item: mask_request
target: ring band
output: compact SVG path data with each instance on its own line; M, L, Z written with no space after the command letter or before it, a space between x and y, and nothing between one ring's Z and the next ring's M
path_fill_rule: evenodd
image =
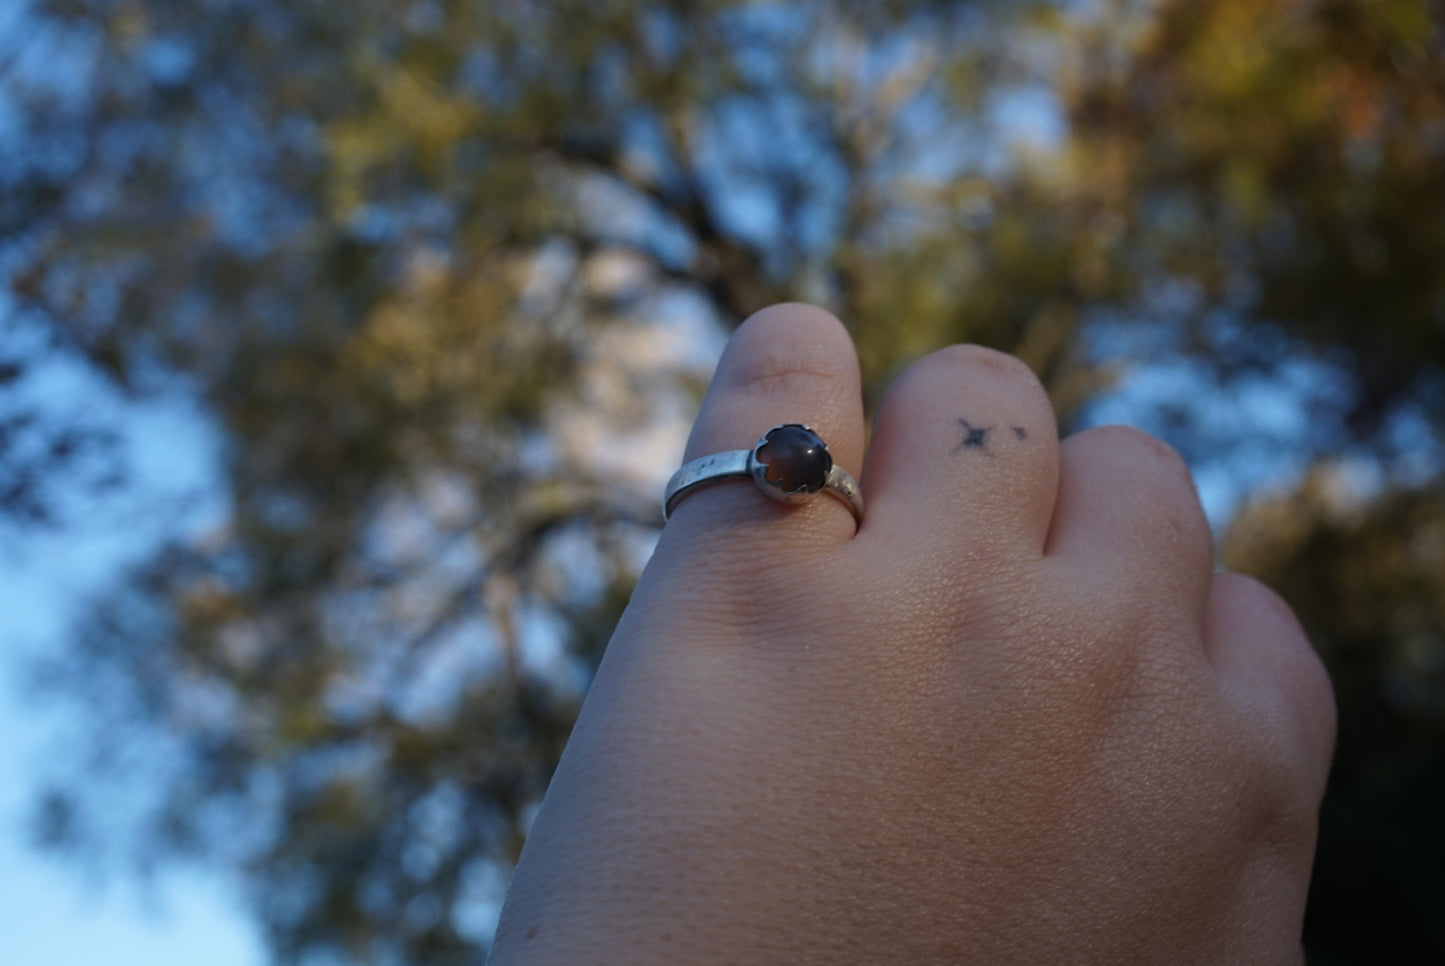
M665 488L663 504L664 521L670 516L683 498L701 488L726 480L751 478L762 491L773 499L790 504L804 503L823 491L847 505L856 520L861 522L863 511L862 492L852 476L833 462L825 442L807 426L794 423L777 426L767 432L752 449L721 452L690 461L676 471Z

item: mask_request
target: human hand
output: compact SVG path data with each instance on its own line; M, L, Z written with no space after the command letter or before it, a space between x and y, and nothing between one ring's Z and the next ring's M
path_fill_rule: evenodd
M1250 578L1214 574L1211 536L1185 464L1161 442L1129 428L1098 428L1058 442L1053 411L1036 378L1014 358L975 347L951 347L921 360L900 377L883 402L866 458L857 362L845 329L820 309L784 304L749 319L729 344L688 445L686 458L751 446L769 426L803 421L827 440L836 461L862 479L866 511L859 528L843 503L822 496L799 508L771 502L747 481L714 485L680 502L614 636L522 856L495 941L493 963L1283 963L1300 961L1300 929L1335 722L1330 684L1286 604Z

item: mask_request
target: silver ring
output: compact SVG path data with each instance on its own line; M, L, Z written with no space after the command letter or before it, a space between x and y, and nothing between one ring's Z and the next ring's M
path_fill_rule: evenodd
M856 521L862 521L863 507L861 490L851 475L834 463L825 442L807 426L795 423L772 427L751 450L734 450L710 455L688 462L675 472L665 488L663 504L664 521L670 516L683 498L700 488L730 479L749 478L769 497L788 504L804 503L823 491L848 505Z

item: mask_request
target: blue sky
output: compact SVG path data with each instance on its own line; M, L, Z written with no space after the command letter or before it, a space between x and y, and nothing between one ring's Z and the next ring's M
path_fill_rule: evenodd
M26 553L19 563L11 554L0 570L0 639L4 644L0 675L0 960L9 966L88 966L103 962L113 966L205 963L209 966L259 966L264 960L258 935L218 876L198 869L163 873L150 888L123 874L97 878L79 866L39 854L26 845L25 807L45 755L53 751L57 720L26 701L21 684L22 656L56 643L50 629L75 595L72 575L78 570L96 570L94 560L81 562L92 547L82 538L45 554Z
M61 531L19 534L0 530L0 961L7 966L120 966L206 963L210 966L260 966L264 958L258 935L228 887L216 874L194 869L163 874L148 888L127 874L95 876L78 865L39 854L27 844L25 813L38 777L55 752L67 714L42 708L27 698L24 677L29 660L58 648L66 615L84 595L153 543L158 530L135 525L133 512L141 508L131 495L97 504L63 499L74 524ZM55 363L28 377L24 389L60 407L108 407L129 437L139 475L136 493L166 479L185 487L205 479L207 447L204 427L179 406L126 410L115 397L78 367ZM23 16L30 0L0 0L0 51L24 40ZM0 337L10 349L26 337L0 302Z
M161 534L158 521L146 525L142 492L177 492L206 483L211 444L204 424L175 402L130 408L77 366L55 362L28 376L22 388L56 406L105 406L116 414L116 424L125 430L138 485L105 501L85 502L76 494L62 494L60 502L72 521L64 530L0 534L0 961L9 966L53 966L206 964L210 966L258 966L265 961L257 933L226 884L213 872L196 868L164 872L148 887L126 874L95 875L76 863L41 855L27 844L25 813L37 779L57 753L63 726L76 709L44 708L26 697L24 679L29 660L58 648L69 610L126 562L145 552ZM7 341L18 337L15 328L0 326ZM199 506L193 524L203 521L206 509Z

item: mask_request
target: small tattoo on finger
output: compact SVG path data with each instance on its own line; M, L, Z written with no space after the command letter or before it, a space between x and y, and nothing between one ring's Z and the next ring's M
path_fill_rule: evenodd
M990 426L983 427L975 426L965 419L958 419L959 424L963 427L964 433L962 438L955 451L967 448L972 449L979 449L990 455L993 455L987 446L988 435L994 427Z

